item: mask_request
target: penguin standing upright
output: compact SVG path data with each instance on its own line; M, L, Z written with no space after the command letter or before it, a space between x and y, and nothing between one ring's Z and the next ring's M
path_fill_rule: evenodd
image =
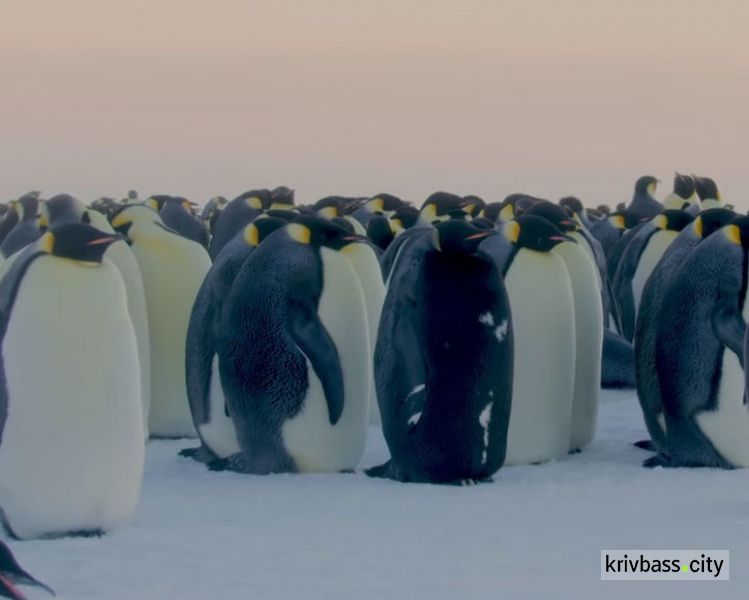
M226 458L240 451L232 421L226 410L226 403L221 384L217 351L219 325L223 303L240 268L264 239L269 235L287 224L284 220L270 217L257 219L240 231L230 243L226 244L214 261L201 286L192 309L186 343L186 371L188 398L194 425L201 440L201 447L184 450L180 454L207 463L219 458Z
M664 205L654 198L654 194L659 180L652 176L642 176L636 181L634 193L632 199L627 207L627 211L638 218L644 218L649 219L661 213L664 209Z
M515 338L513 395L505 465L536 463L565 456L569 451L575 375L575 312L573 291L569 273L563 259L551 251L556 246L570 239L546 219L532 215L518 217L503 227L503 233L514 245L502 268L509 299Z
M143 205L128 205L117 214L111 222L115 230L128 236L142 275L147 307L151 346L151 405L149 419L149 429L153 437L179 437L195 435L188 402L185 378L185 343L191 310L199 288L211 265L210 257L202 246L181 236L165 227L157 213Z
M38 239L42 234L39 228L40 207L39 192L31 192L20 197L15 207L19 214L19 219L17 223L8 234L0 246L0 253L6 258Z
M376 380L385 436L391 455L389 462L366 471L369 475L416 482L451 483L488 479L502 464L505 456L513 377L513 332L508 299L496 264L489 256L479 251L479 243L494 232L478 230L462 220L453 220L438 224L418 253L411 254L415 264L413 269L400 268L394 275L388 290L376 351Z
M252 254L239 271L226 298L220 322L218 352L221 383L241 451L224 460L211 463L211 468L258 474L303 471L337 471L355 468L363 452L367 429L371 375L366 306L358 276L346 254L350 244L363 243L338 226L322 218L304 216L269 236Z
M632 238L622 255L612 286L619 312L621 333L630 342L633 338L638 310L643 289L650 275L665 251L681 230L693 220L692 214L679 210L667 210L655 217L649 226L643 228Z
M692 176L680 174L677 172L674 179L673 191L663 199L663 204L666 209L680 210L684 210L693 214L699 213L701 208L700 199L696 193L695 182Z
M645 422L655 449L663 449L665 445L665 427L661 391L656 369L656 336L662 313L672 308L663 304L665 294L680 265L696 245L730 222L735 216L734 212L724 209L710 209L697 216L690 226L684 228L666 250L661 259L653 270L643 290L636 322L635 342L636 387ZM643 446L648 444L637 444Z
M20 253L0 282L0 351L1 360L0 395L0 501L6 529L12 536L24 539L80 533L102 533L127 521L135 510L139 496L144 462L144 438L139 391L139 370L135 335L126 304L124 285L116 267L103 257L106 248L118 238L84 224L68 224L51 231Z
M665 449L658 455L646 461L645 466L730 467L749 467L749 414L745 398L744 339L749 308L747 300L747 250L749 246L749 217L739 217L698 244L683 262L665 294L662 305L669 308L661 311L656 340L656 370L661 389L666 431Z
M584 239L573 237L580 227L561 207L548 202L541 202L528 209L524 215L535 215L546 219L571 238L556 245L551 251L563 259L570 278L574 307L575 345L575 369L570 438L570 451L577 451L592 441L594 436L598 409L601 374L603 334L603 305L598 272L593 259L583 247Z
M174 197L166 196L161 207L157 212L166 226L187 238L200 244L204 247L208 248L208 231L205 225L199 218L194 215L191 203L187 199L180 197Z
M694 176L695 188L701 203L702 209L721 208L725 207L725 204L719 191L716 182L712 179L708 177L702 177Z

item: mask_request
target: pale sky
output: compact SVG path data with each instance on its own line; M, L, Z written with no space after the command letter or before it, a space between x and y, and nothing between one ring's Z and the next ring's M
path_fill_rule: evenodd
M749 59L749 2L742 0L368 0L0 0L0 199L6 200L31 189L72 193L88 201L102 195L122 196L131 187L143 193L179 193L201 203L216 193L231 197L249 188L287 185L296 189L298 201L309 202L328 194L367 195L386 190L418 203L436 189L478 194L491 202L517 190L552 198L574 193L590 205L629 199L633 182L642 173L663 178L660 196L670 190L674 170L714 176L727 200L748 209Z

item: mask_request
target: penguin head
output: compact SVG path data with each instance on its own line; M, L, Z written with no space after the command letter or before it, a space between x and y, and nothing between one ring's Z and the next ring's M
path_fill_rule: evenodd
M271 193L268 189L258 189L244 192L236 197L231 203L244 203L248 208L259 211L269 208L272 204Z
M339 224L318 216L301 216L293 222L288 224L285 229L288 235L296 242L314 247L326 247L336 250L340 250L352 242L366 242L365 238L355 235Z
M639 178L635 184L635 195L641 196L642 195L654 196L659 180L653 176L647 175Z
M481 242L488 237L497 233L493 230L480 229L463 220L455 219L436 224L433 236L433 245L437 250L446 254L474 254L478 249Z
M722 208L716 208L703 211L695 218L692 224L694 233L700 238L705 239L713 233L726 225L736 218L736 214L730 210Z
M689 175L685 175L677 172L675 174L673 192L681 198L687 200L693 196L695 192L695 182L693 177Z
M288 210L293 209L295 202L295 191L285 186L279 186L270 191L270 199L269 208L273 209Z
M155 211L144 204L124 205L112 216L111 224L115 231L124 235L129 239L132 239L133 229L142 226L156 225L166 230L160 216Z
M419 222L423 225L432 225L449 219L449 213L453 210L462 208L464 203L463 198L457 195L445 192L435 192L426 199L422 206L420 211Z
M42 251L57 257L71 259L79 262L97 264L101 263L104 254L109 246L123 237L117 235L104 233L92 226L81 223L68 223L52 229L43 235L39 242Z
M480 211L479 216L488 219L494 223L496 223L499 218L500 212L503 208L503 204L499 202L491 202L493 203L486 204L482 210Z
M159 212L163 209L164 205L171 201L176 200L172 196L160 194L152 195L146 200L144 204L153 210Z
M398 235L414 226L418 222L420 215L419 210L410 205L404 205L396 210L390 218L390 225L395 235Z
M500 218L505 221L511 220L513 218L522 214L534 204L542 199L523 193L514 193L507 196L502 203L503 207L500 213Z
M609 206L607 205L602 204L598 206L597 205L596 209L599 213L603 215L608 216L611 214L611 210Z
M687 225L693 221L694 216L684 211L670 209L665 211L653 218L653 223L658 229L678 232L684 229Z
M15 208L20 220L30 221L36 219L39 215L40 196L41 192L34 191L23 195L17 201Z
M379 193L368 199L365 205L364 205L367 211L374 214L391 214L405 204L403 200L396 196L386 193Z
M729 224L723 227L721 231L730 242L743 248L745 253L749 247L749 216L741 216L736 218Z
M483 199L478 196L474 195L468 195L463 198L463 204L462 208L466 213L472 217L478 216L485 207L486 203Z
M503 231L504 236L517 247L546 253L562 242L576 242L573 238L566 235L548 220L536 215L521 215L514 220L505 224Z
M722 201L722 199L716 183L714 180L708 177L703 177L693 176L694 183L696 191L700 200L715 200Z
M283 219L272 217L265 217L256 219L245 227L243 231L243 238L246 244L250 246L256 247L273 232L287 225L288 221Z
M85 206L78 200L72 196L67 194L59 194L54 196L42 204L40 211L41 214L39 224L40 228L54 227L65 222L81 222L86 212Z
M367 224L366 230L367 236L376 246L382 250L387 248L394 238L394 233L391 227L391 221L383 214L374 214Z
M566 209L568 209L574 213L574 214L581 215L584 213L584 207L581 201L577 198L573 196L568 196L560 199L558 204Z
M319 200L314 204L314 208L318 215L328 219L332 219L343 215L343 203L341 198L336 196L329 196Z
M550 222L563 232L571 232L577 230L577 223L562 206L553 203L548 201L539 201L529 208L523 215L535 215L543 218Z

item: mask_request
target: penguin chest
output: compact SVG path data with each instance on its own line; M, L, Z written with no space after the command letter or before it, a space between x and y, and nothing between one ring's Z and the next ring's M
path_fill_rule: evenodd
M231 419L226 412L226 402L221 383L219 368L219 356L214 353L211 369L211 376L209 390L209 402L208 421L198 426L201 439L218 458L226 458L241 451L240 447L237 441L235 428Z
M321 382L307 359L308 386L299 411L282 425L283 444L300 471L334 471L355 468L363 453L369 415L369 398L371 375L371 362L367 324L367 313L361 285L350 261L343 254L322 247L320 252L323 269L323 288L318 307L318 316L335 344L342 371L344 392L344 407L340 418L335 425L330 425L328 407Z
M648 279L668 247L678 235L675 231L663 230L655 233L651 236L640 256L632 281L632 288L636 315L639 311L639 306L644 288Z
M133 327L127 310L123 281L113 264L106 260L99 267L85 266L63 259L43 256L32 263L19 289L2 346L2 355L8 399L8 415L0 448L0 502L14 531L22 537L81 529L107 529L127 519L134 510L139 495L144 456L144 435L137 350Z
M697 424L723 458L737 467L749 467L749 412L744 401L744 373L738 358L730 349L724 348L720 382L717 392L715 409L701 412L694 416Z
M553 253L539 253L521 248L516 255L505 277L506 286L510 302L515 341L513 393L505 464L525 464L543 461L566 455L569 445L575 362L574 307L570 277L562 259Z

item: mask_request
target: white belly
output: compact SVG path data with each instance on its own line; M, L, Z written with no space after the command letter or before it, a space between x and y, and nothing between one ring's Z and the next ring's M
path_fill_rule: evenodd
M640 257L632 282L632 286L635 310L636 315L639 311L639 306L644 288L648 280L654 269L668 247L678 235L676 231L662 230L653 234L649 239L647 244Z
M371 361L367 327L367 314L361 284L349 260L341 253L322 247L321 254L324 267L324 288L319 302L318 315L336 345L342 368L345 398L343 412L335 426L330 425L328 409L321 383L308 361L309 388L301 412L292 419L287 420L282 427L282 436L285 447L301 471L337 471L355 468L363 453L367 430L371 374L370 365Z
M0 502L15 533L25 538L84 529L111 529L130 519L139 498L144 458L144 436L136 339L126 306L124 285L116 267L106 259L100 267L88 267L63 259L41 257L32 264L21 285L2 347L9 400L8 415L0 448Z
M192 307L199 288L210 266L210 260L206 252L197 244L170 235L165 241L158 239L150 243L135 243L132 247L142 274L146 298L151 345L151 407L149 421L149 428L152 436L169 437L195 436L195 431L188 403L185 379L185 347L187 330Z
M580 244L562 243L553 250L564 259L571 280L575 317L575 369L570 442L570 449L578 449L590 443L594 438L600 388L603 333L601 296L597 281L597 268Z
M374 355L381 314L385 296L385 288L382 278L381 270L375 253L370 247L364 244L351 244L344 249L345 255L351 262L359 278L363 293L366 306L369 344L370 352L370 368L372 376L370 383L370 423L376 425L381 424L381 419L374 382Z
M506 283L513 320L515 347L513 393L506 458L506 465L541 462L566 455L569 447L575 360L574 315L573 299L570 279L562 259L552 253L542 254L521 248L506 275Z
M226 458L241 451L236 436L236 432L231 418L226 416L225 407L225 398L221 384L219 369L219 360L218 355L214 355L211 370L211 379L209 389L209 418L207 423L198 427L203 442L220 458Z
M722 375L717 398L717 409L713 411L705 411L697 414L695 418L698 425L703 432L723 458L738 467L749 467L749 412L744 402L744 373L737 356L726 347L722 364Z

